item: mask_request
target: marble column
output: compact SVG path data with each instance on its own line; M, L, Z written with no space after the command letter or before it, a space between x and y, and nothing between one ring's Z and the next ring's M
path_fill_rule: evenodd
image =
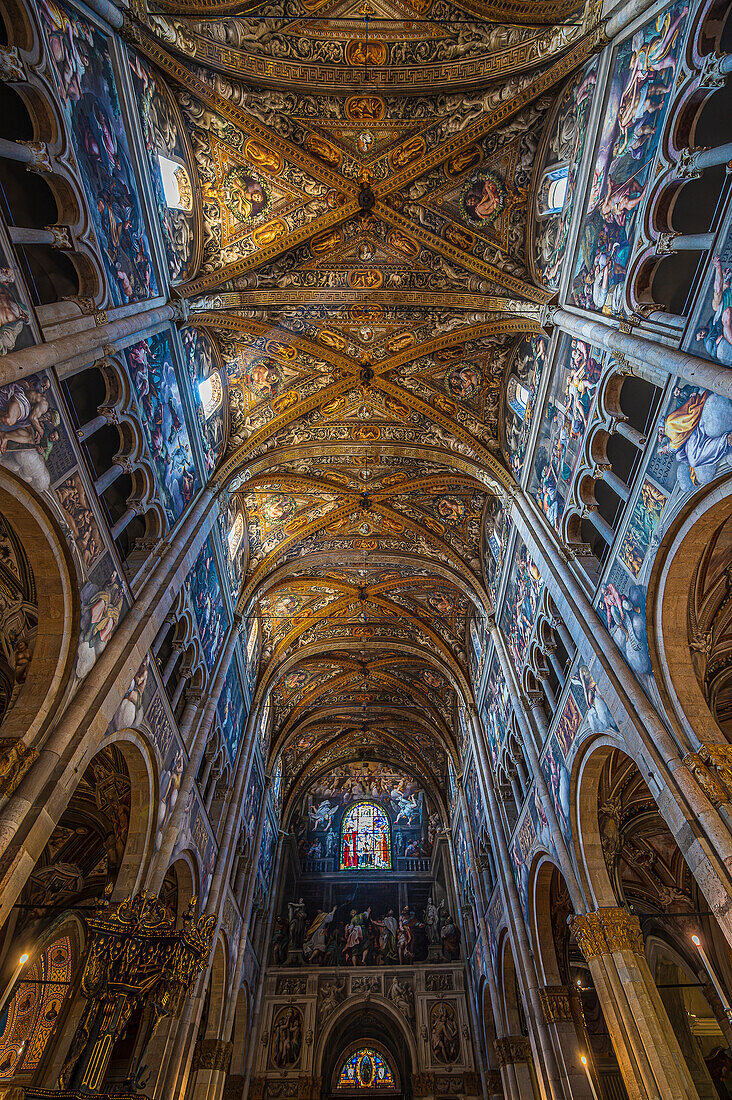
M502 1075L509 1068L516 1083L516 1095L522 1100L532 1100L535 1096L531 1071L532 1056L530 1042L525 1036L509 1035L494 1041L496 1056Z
M588 963L628 1094L630 1100L699 1100L697 1092L646 961L639 919L622 908L608 907L571 917L569 923L580 950Z
M171 320L184 318L180 303L169 303L151 309L142 308L133 314L37 345L12 352L0 358L0 386L14 382L42 370L53 368L58 369L71 360L83 356L87 356L87 365L107 354L116 342L143 333L154 326Z
M732 397L732 371L727 367L643 337L626 333L597 317L579 316L565 309L557 307L547 307L543 323L556 326L566 333L644 365L647 375L659 386L664 386L670 376L678 376L694 385Z
M572 1000L577 998L577 992L567 986L559 985L545 985L538 990L546 1023L554 1042L569 1088L572 1100L594 1100L591 1085L580 1059L583 1052L590 1058L591 1051L583 1051L575 1021L577 1013L573 1012ZM576 1008L581 1012L581 1008L578 1004Z

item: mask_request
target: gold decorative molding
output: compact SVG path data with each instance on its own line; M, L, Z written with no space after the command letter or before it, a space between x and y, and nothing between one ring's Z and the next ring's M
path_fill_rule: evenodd
M588 962L593 959L628 950L637 956L645 958L643 938L638 918L621 907L604 907L592 912L574 915L569 919L569 926L575 937L582 954Z
M572 1019L569 987L561 985L539 987L538 992L546 1023L555 1023Z
M701 746L698 752L688 753L683 760L683 764L689 771L705 795L714 806L720 806L731 801L732 777L729 759L724 758L726 749L728 754L732 746L713 746L722 751L717 754L718 764L714 759L709 751L712 746Z
M494 1045L499 1067L531 1062L532 1058L531 1048L529 1038L522 1036L508 1036L494 1040Z
M24 743L22 739L2 738L0 742L0 795L5 796L11 795L17 788L25 775L38 758L38 752Z

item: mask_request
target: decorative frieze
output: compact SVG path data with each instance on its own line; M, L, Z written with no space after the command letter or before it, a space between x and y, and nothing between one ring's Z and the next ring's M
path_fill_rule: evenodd
M549 985L541 988L538 991L544 1017L547 1023L554 1023L572 1019L571 1007L568 987L561 985Z
M203 1038L198 1040L194 1051L193 1064L193 1070L211 1070L228 1072L233 1052L233 1043L214 1038Z
M441 992L450 991L454 989L453 976L452 972L433 972L427 971L425 978L425 987L428 992Z
M276 988L276 995L305 995L307 991L307 977L297 977L287 976L278 978Z
M512 1065L531 1062L532 1058L530 1042L526 1036L507 1036L493 1041L499 1066Z
M569 919L569 926L575 937L582 953L587 961L600 957L622 951L629 951L644 958L644 943L639 920L622 907L603 907L593 912L575 915Z

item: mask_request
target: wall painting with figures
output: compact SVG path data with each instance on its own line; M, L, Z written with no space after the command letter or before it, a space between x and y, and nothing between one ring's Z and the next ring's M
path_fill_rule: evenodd
M533 250L532 261L539 280L554 291L559 288L563 261L575 198L577 176L584 148L589 114L597 79L598 58L594 57L572 78L560 99L558 110L547 137L547 143L536 183L536 201L533 213Z
M507 381L505 396L505 445L507 458L516 479L520 480L533 419L539 386L547 358L548 342L543 336L531 336L523 338L519 343Z
M611 314L622 313L628 265L635 240L641 205L645 197L662 131L662 125L682 46L688 7L680 0L664 10L620 46L615 59L586 209L580 229L579 252L571 289L571 301L585 309Z
M678 382L671 387L657 424L656 433L649 450L646 467L635 497L629 502L625 529L616 541L617 546L596 603L597 611L626 662L644 689L654 698L656 692L647 637L646 604L648 583L660 541L681 509L697 490L732 469L732 401L725 396Z
M561 523L589 420L589 416L601 371L602 357L600 352L583 341L568 338L560 351L550 384L535 453L529 488L555 530L560 533Z
M430 856L435 828L425 791L416 780L390 766L368 762L343 765L320 777L308 791L293 821L301 861L326 861L326 866L333 870L387 870L399 865L400 860Z
M226 425L228 413L227 392L224 373L218 366L217 354L212 340L204 330L193 327L185 327L179 331L184 351L184 357L200 427L206 475L212 473L224 449L226 437Z
M511 572L508 579L504 603L500 621L500 627L505 639L516 670L520 674L530 638L532 634L541 595L544 585L540 572L524 543L520 542L516 546Z
M126 608L124 584L102 534L103 527L96 513L92 490L86 483L72 437L63 424L58 396L50 376L40 372L0 388L0 465L24 481L35 491L42 495L62 530L72 555L80 589L81 611L75 669L74 686L87 675L112 636Z
M201 485L194 465L192 450L180 394L169 335L164 331L126 349L124 353L138 404L159 488L168 520L171 525L179 518Z
M169 91L156 79L147 63L137 54L129 49L128 59L156 203L170 280L176 283L190 277L194 269L195 237L197 220L186 137L177 107Z
M212 541L210 534L186 580L186 585L195 616L204 657L209 671L213 669L227 628L227 615L225 610Z
M158 290L126 134L120 108L119 93L106 38L90 23L51 0L40 0L38 8L47 42L51 68L56 80L70 137L86 192L92 222L108 277L110 298L115 305L152 297Z

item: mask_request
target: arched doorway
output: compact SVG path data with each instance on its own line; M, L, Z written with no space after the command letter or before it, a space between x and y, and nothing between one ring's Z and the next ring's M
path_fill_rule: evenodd
M396 1015L385 1006L375 1004L368 999L359 997L356 1002L335 1016L331 1026L324 1034L319 1045L321 1088L322 1100L345 1100L349 1095L385 1095L409 1099L412 1095L413 1056L408 1039ZM363 1082L359 1084L359 1073Z

